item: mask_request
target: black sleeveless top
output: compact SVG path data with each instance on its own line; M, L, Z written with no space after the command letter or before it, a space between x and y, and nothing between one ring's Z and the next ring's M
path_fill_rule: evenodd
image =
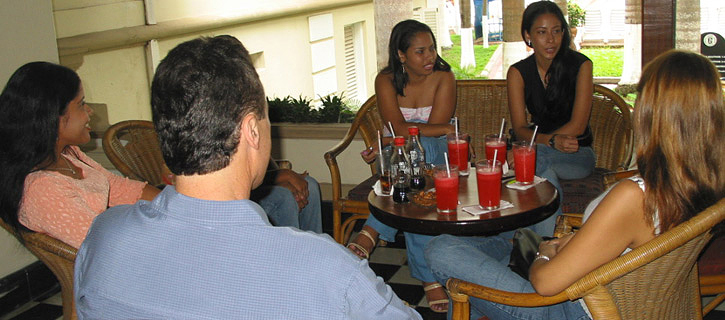
M546 94L548 88L544 87L538 72L534 55L533 54L511 66L515 68L520 72L524 82L524 94L526 107L532 118L532 122L538 126L538 132L544 133L548 134L556 130L568 122L571 118L576 92L576 83L578 72L582 63L589 60L585 55L575 51L569 51L566 62L570 69L565 73L569 75L564 78L560 95L552 100L547 100ZM590 127L588 124L585 132L579 136L579 146L583 147L590 146L593 141Z

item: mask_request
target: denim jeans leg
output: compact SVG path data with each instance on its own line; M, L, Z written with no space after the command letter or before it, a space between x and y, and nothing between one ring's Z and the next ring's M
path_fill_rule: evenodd
M410 273L413 278L426 282L432 282L436 281L425 260L424 251L426 244L434 237L432 236L405 232L406 250L409 268L410 268Z
M397 233L397 229L389 226L381 222L371 213L366 221L365 226L370 227L379 233L379 239L389 242L395 242L395 237Z
M299 228L302 230L312 231L316 233L322 233L321 202L321 196L319 184L315 179L310 176L306 176L305 179L308 184L308 203L299 213Z
M299 212L298 206L291 191L286 188L278 186L261 186L252 191L251 200L257 202L263 208L267 215L271 224L275 226L283 226L300 228L298 211Z
M551 182L559 192L559 196L560 204L563 200L563 190L558 179L577 179L586 177L592 172L595 162L595 156L591 147L583 147L578 151L574 153L564 153L542 144L537 144L536 175L544 178ZM542 236L552 236L557 216L562 215L561 205L553 215L542 221L532 226L530 228Z
M448 235L441 235L431 240L425 248L425 257L433 274L439 282L444 283L450 278L456 278L481 285L506 291L523 293L534 292L530 282L522 278L508 268L508 259L513 246L509 240L499 236L485 237L459 237ZM472 318L476 319L484 315L492 319L586 319L587 315L578 302L566 302L551 306L532 308L525 308L508 306L474 298L470 298Z

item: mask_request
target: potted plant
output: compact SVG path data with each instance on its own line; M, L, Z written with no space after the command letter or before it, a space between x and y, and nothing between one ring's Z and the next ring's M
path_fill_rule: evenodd
M585 12L579 5L571 1L567 1L567 8L569 19L569 23L571 34L572 39L576 37L577 31L577 27L581 27L585 22L586 17Z

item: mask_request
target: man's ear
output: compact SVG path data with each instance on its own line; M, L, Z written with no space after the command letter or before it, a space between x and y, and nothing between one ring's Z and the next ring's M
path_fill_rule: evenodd
M255 149L258 149L260 144L260 132L259 121L254 113L248 113L243 119L241 125L241 139L244 139L249 146Z

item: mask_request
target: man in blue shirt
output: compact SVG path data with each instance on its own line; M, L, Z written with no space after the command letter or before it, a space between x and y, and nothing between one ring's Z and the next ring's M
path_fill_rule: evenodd
M265 175L271 147L270 128L264 91L246 50L238 40L229 35L191 40L175 47L159 65L152 86L152 112L164 159L176 178L176 185L165 188L154 200L110 208L95 219L84 242L79 250L75 266L75 299L79 318L234 319L421 319L420 315L404 304L380 278L376 277L365 261L358 258L330 238L293 228L272 226L260 206L249 200L251 190L261 184Z

